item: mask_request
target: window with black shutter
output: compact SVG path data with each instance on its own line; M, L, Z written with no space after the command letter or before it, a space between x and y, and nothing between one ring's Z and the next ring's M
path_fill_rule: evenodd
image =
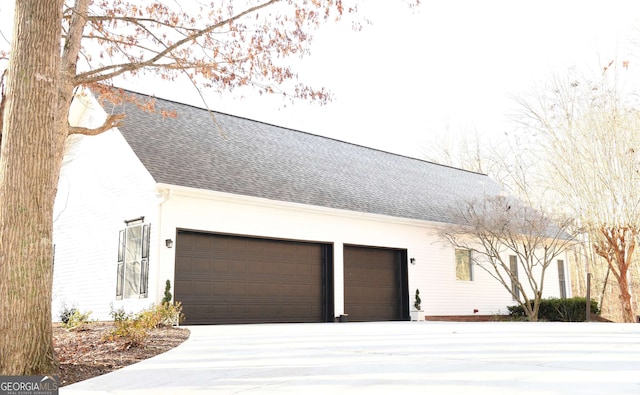
M148 294L149 248L150 250L150 224L144 224L144 218L142 217L134 220L124 221L127 225L125 229L121 230L119 236L116 291L116 299L131 298L146 298Z

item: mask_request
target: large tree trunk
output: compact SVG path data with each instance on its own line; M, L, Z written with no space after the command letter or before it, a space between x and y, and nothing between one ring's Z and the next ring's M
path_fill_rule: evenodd
M51 305L52 273L52 223L53 205L59 174L64 130L58 129L63 122L59 113L60 85L61 24L63 0L22 0L16 2L11 56L8 74L0 162L0 375L52 374L57 370L52 348Z

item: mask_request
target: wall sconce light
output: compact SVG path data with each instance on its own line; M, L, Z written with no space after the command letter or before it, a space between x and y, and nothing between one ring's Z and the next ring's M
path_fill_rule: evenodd
M410 263L413 265L415 265L416 259L414 258L410 258Z
M166 239L165 242L167 248L172 248L173 246L173 240L171 239Z

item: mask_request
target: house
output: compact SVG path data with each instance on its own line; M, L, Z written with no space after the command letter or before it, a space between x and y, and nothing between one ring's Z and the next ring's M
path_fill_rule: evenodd
M462 255L439 237L439 231L451 221L451 210L457 202L500 191L498 185L487 176L222 113L210 113L204 109L159 99L155 107L177 113L174 119L139 110L133 103L103 107L89 94L74 99L70 123L91 128L101 125L107 113L127 113L123 124L98 136L70 136L59 184L54 221L54 255L53 319L64 306L91 311L94 319L108 319L111 309L140 310L162 299L167 279L175 299L182 302L187 324L283 322L327 322L344 315L351 321L407 320L415 291L419 288L426 316L497 314L513 303L510 294L489 275L468 265L465 273L456 262ZM563 291L557 273L547 273L546 296L559 296Z

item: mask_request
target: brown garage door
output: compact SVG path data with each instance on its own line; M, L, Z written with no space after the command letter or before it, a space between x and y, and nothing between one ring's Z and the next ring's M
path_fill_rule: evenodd
M408 298L406 258L406 251L402 250L355 246L344 246L344 287L345 309L349 321L375 321L406 320L408 313Z
M331 257L330 250L331 246L320 244L179 231L176 243L175 299L183 304L186 324L212 324L286 322L319 322L326 321L328 305L326 296L328 283L327 276Z

